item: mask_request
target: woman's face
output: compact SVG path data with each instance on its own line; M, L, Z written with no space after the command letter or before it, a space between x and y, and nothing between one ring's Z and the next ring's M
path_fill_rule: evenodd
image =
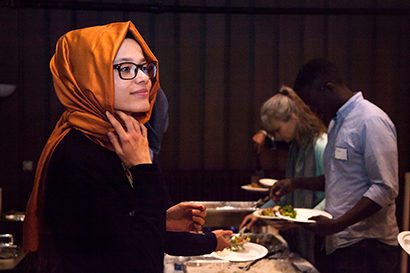
M291 114L291 116L289 120L285 122L284 121L274 120L271 121L271 130L273 131L269 132L274 135L275 139L282 140L288 143L292 141L295 137L295 133L297 124L297 120L298 120L295 114Z
M115 100L114 107L116 110L120 110L129 113L139 113L146 112L150 109L149 98L149 94L152 84L149 77L139 69L137 75L134 79L128 80L121 79L118 70L114 69ZM133 39L126 38L119 49L114 61L114 65L126 62L134 63L138 65L142 65L147 63L143 54L143 52L139 44Z

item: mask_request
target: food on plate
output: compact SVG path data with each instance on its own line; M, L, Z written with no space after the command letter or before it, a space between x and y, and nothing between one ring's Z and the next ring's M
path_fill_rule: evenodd
M277 206L266 208L261 210L259 213L261 216L276 216L276 212L278 212L280 208L281 207L277 205Z
M246 234L234 234L230 239L231 246L227 247L228 250L235 251L240 251L245 249L244 246L245 243L250 241L250 237Z
M291 218L296 218L297 212L292 206L293 205L284 205L286 206L282 206L279 210L279 213L284 216L287 216Z
M259 188L259 185L255 182L253 182L249 185L254 188Z

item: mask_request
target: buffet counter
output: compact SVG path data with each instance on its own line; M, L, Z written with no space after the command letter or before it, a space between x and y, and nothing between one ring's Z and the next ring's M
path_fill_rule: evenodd
M290 251L286 241L279 235L277 231L270 226L268 221L261 220L252 227L251 233L248 233L251 243L265 247L267 251L263 253L259 259L250 259L246 260L247 253L237 253L245 257L244 261L237 259L233 261L228 257L222 257L227 253L214 253L200 256L180 257L165 255L164 264L164 273L178 272L193 273L234 273L247 272L262 273L266 272L273 273L277 272L284 273L299 273L301 272L318 273L318 270L309 262L298 254ZM238 232L240 224L245 216L257 210L266 200L260 200L255 202L229 201L194 201L198 203L205 204L207 208L207 215L203 231L208 232L217 229L231 229L234 233Z
M250 242L266 247L268 253L259 259L246 261L232 261L221 258L221 253L212 253L207 255L186 257L181 257L166 255L164 261L164 273L178 272L193 273L239 273L243 272L258 273L319 273L313 265L296 253L290 252L286 244L280 236L267 233L250 233Z

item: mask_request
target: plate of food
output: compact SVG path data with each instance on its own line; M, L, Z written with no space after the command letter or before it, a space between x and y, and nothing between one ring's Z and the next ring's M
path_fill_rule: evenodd
M230 239L231 243L231 246L226 248L221 251L216 251L212 253L212 256L225 260L233 262L242 262L251 261L256 259L263 258L268 252L267 248L259 244L249 242L249 237L245 234L233 234Z
M410 231L404 231L399 233L397 238L400 245L410 256Z
M256 184L249 184L245 185L242 185L241 188L248 191L259 192L268 192L269 190L269 188L262 187L258 187L260 186Z
M275 214L279 211L280 207L280 206L277 205L277 206L260 209L253 212L253 215L257 216L259 218L268 220L279 219L281 219Z
M281 207L280 208L276 214L277 217L283 219L294 222L305 223L313 223L316 221L312 220L308 219L314 216L324 216L331 219L333 218L331 214L325 211L316 209L300 208L294 208L290 205L286 205Z
M261 178L260 180L259 178L259 183L264 186L267 187L269 187L274 186L272 185L278 181L277 179L267 178Z

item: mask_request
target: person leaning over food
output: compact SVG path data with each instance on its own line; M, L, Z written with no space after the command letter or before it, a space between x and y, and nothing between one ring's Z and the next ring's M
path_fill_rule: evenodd
M147 130L144 125L150 117L159 86L158 62L132 22L122 22L70 31L59 39L50 65L56 94L65 109L44 148L38 163L32 192L28 202L24 227L23 244L33 263L32 272L163 272L164 250L178 255L207 253L216 249L220 250L230 244L224 235L230 235L231 231L216 231L211 234L195 234L188 232L198 230L203 223L206 213L204 205L181 203L170 208L170 200L157 165L152 163L149 148Z
M327 140L326 128L323 123L310 109L291 88L284 86L279 92L265 102L261 108L261 122L266 131L276 139L291 143L289 149L286 170L286 178L294 177L315 176L323 174L323 164L322 159ZM313 250L314 242L314 236L303 230L282 232L289 244L291 249L298 252L303 256L314 263L314 254ZM291 204L293 207L304 208L312 208L324 201L324 193L319 191L303 190L297 190L281 199L281 205ZM252 214L248 214L242 222L240 228L246 225L249 230L258 218ZM275 204L270 200L261 208L274 207ZM281 229L281 225L275 225L276 228Z
M344 83L335 65L327 60L314 58L302 67L296 79L294 89L307 104L325 118L331 120L328 131L328 142L324 155L324 175L310 178L296 178L278 181L271 189L271 197L277 202L284 195L298 189L325 190L326 203L325 210L332 215L333 220L322 216L312 217L317 222L302 226L321 235L326 235L326 256L324 256L325 267L319 272L373 272L398 272L399 252L397 241L398 228L395 215L396 211L395 200L398 194L398 166L397 139L395 127L388 115L375 105L364 98L361 92L353 93Z

